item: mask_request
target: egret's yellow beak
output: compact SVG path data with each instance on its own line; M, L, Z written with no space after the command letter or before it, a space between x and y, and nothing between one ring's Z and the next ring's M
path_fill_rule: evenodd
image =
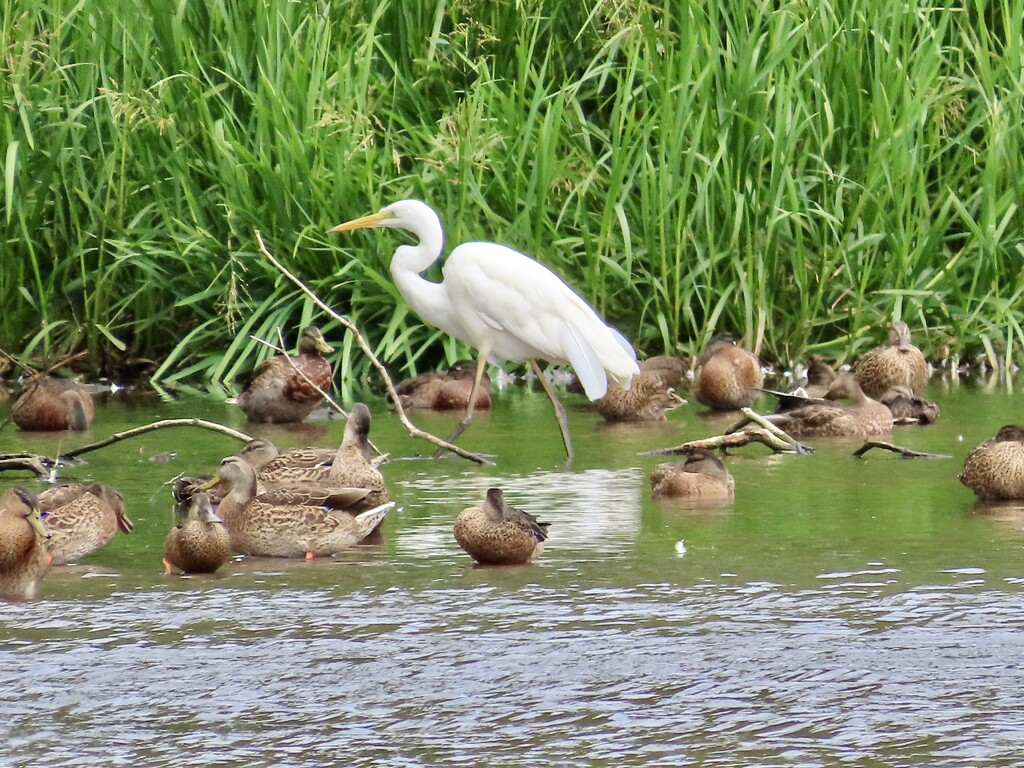
M388 220L393 218L394 214L386 209L344 223L336 226L330 229L328 233L339 233L357 229L381 226Z

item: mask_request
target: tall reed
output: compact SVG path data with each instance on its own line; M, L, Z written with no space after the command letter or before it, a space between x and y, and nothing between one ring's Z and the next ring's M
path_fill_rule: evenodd
M693 352L716 330L742 335L768 359L785 361L812 350L846 359L881 338L889 318L908 319L924 349L1021 362L1024 265L1021 34L1024 2L899 4L871 0L651 4L640 0L401 3L395 2L84 0L45 4L0 0L4 259L0 343L18 355L51 359L82 350L93 370L109 370L132 358L152 358L160 381L229 383L268 352L249 335L271 338L318 319L311 305L257 255L253 230L321 295L360 324L394 367L413 371L466 351L410 314L389 279L387 257L402 235L376 232L334 240L327 227L401 197L420 196L442 212L450 240L494 239L534 255L561 274L645 352ZM336 353L351 377L368 368L342 336Z

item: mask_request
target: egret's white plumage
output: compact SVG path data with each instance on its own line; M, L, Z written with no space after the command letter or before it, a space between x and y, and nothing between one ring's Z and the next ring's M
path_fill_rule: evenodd
M401 200L371 214L332 228L333 233L368 227L388 227L410 231L420 242L397 247L389 268L399 290L421 319L474 347L479 352L478 379L486 358L535 363L539 358L555 364L571 363L589 399L596 400L605 394L609 377L625 389L638 369L635 352L624 336L604 323L594 309L549 269L531 258L508 247L488 242L467 242L453 249L442 267L443 281L435 284L420 275L441 256L443 248L443 228L438 214L430 207L419 200ZM572 454L563 412L559 416L568 453ZM473 411L471 406L462 422L468 423ZM549 391L558 413L562 407Z

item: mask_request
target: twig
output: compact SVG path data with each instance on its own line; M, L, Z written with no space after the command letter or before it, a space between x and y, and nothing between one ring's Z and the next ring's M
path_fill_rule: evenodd
M373 352L371 347L357 327L349 320L336 312L285 267L270 253L259 230L254 231L260 252L286 277L290 280L318 306L332 318L352 333L360 348L380 374L392 399L401 422L411 436L425 440L460 456L480 464L491 464L483 456L470 452L416 427L407 417L387 370Z
M0 457L0 471L27 470L33 472L41 479L46 479L50 477L52 464L51 460L41 456L10 456L8 457Z
M904 459L913 459L917 458L930 459L948 459L953 457L946 454L940 454L917 451L909 449L884 441L865 441L864 445L855 451L852 455L856 458L863 458L868 451L873 448L878 448L897 453Z
M748 407L743 407L741 411L745 418L726 430L726 434L738 431L751 422L756 424L790 446L795 453L802 454L813 452L813 448L799 442L783 430Z
M753 442L758 442L780 453L789 453L796 452L796 448L791 442L780 438L771 432L755 425L741 430L697 440L690 441L674 447L643 452L641 455L671 455L691 453L700 449L713 450L744 446ZM814 450L806 446L801 446L804 451L809 452Z
M104 439L58 455L58 461L70 459L88 452L94 451L120 441L153 431L166 428L187 426L198 427L214 431L236 438L243 442L251 441L251 436L224 425L196 418L189 419L172 419L162 420L114 434Z

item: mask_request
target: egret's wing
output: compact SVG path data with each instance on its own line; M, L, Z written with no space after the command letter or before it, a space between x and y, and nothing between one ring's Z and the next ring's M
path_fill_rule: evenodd
M509 248L491 243L466 243L454 249L445 266L445 282L453 304L457 306L461 323L468 329L471 343L479 347L488 342L495 356L517 361L536 358L557 362L571 362L581 379L590 382L588 393L603 390L607 379L594 373L600 368L627 385L630 378L638 370L632 348L619 333L608 327L590 306L554 273L538 262Z

